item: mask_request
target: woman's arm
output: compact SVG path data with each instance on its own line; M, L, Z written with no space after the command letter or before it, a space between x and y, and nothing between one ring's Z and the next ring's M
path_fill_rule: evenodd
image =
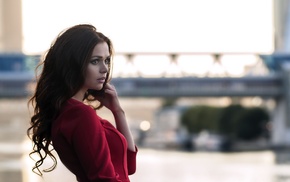
M128 145L128 149L135 152L135 144L130 130L126 119L124 111L120 108L120 110L116 111L113 112L114 117L116 122L116 126L119 131L123 134L127 141Z
M119 102L118 96L116 91L113 85L109 84L107 84L103 87L105 87L105 96L103 97L98 98L99 101L112 112L115 120L117 129L121 132L126 139L128 144L128 149L135 152L135 144L130 130L126 119L125 113L122 108Z

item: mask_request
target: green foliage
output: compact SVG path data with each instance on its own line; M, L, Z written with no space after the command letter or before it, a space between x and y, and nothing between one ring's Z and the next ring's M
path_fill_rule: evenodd
M201 106L196 106L189 108L182 114L181 119L181 124L186 127L189 133L197 133L203 130L207 130L212 132L216 132L224 135L231 139L251 140L256 138L262 135L266 132L265 127L269 119L268 113L262 108L257 107L249 108L245 108L240 105L231 105L224 108L219 107Z
M234 138L236 133L236 125L238 122L238 120L239 114L245 110L241 105L231 105L222 109L220 116L221 117L217 120L219 121L218 125L219 129L218 130L221 134L226 135L231 138Z
M213 107L207 106L196 106L190 108L184 112L181 118L181 122L187 129L189 133L196 133L206 129L213 131L216 131L218 128L217 122L214 121L216 121L218 117L220 112L220 108Z
M269 117L268 113L264 110L260 108L248 108L239 114L238 122L236 126L236 137L245 140L249 140L254 139L262 135L265 131L266 130L265 127L269 119Z

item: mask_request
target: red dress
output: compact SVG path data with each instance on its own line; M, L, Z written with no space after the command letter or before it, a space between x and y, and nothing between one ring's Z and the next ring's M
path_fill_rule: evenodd
M69 99L64 105L57 119L53 122L52 129L52 140L53 146L62 162L70 171L76 175L78 181L83 182L130 182L128 175L135 173L136 167L136 161L137 147L135 152L131 151L127 149L127 143L125 137L109 122L99 117L91 107L73 99Z

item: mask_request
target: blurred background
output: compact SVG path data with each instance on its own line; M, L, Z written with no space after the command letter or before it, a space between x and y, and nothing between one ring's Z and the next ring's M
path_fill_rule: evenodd
M57 35L64 29L76 24L89 23L111 38L115 47L113 82L118 92L139 150L137 161L137 172L130 177L132 182L164 181L169 182L189 182L193 181L204 182L283 182L290 181L290 27L290 0L149 0L145 1L121 0L0 0L0 182L27 182L76 181L74 176L59 162L56 170L50 173L45 173L42 179L30 171L34 162L28 156L32 146L26 135L31 110L27 106L27 101L33 92L34 84L34 69ZM98 111L102 117L112 121L113 117L107 109ZM44 168L53 164L49 160L44 163Z

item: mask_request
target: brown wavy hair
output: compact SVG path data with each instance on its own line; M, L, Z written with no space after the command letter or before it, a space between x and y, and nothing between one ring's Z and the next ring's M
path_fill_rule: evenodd
M51 46L44 57L43 62L40 63L36 69L36 73L40 69L40 75L37 79L36 89L34 95L28 100L28 105L32 105L33 111L30 122L30 126L27 130L27 134L33 142L33 149L29 156L32 157L32 154L38 154L39 158L32 169L32 171L42 176L42 172L39 168L43 163L46 157L48 156L52 159L54 164L48 169L43 170L43 172L49 172L55 169L57 162L56 157L52 154L51 131L52 122L57 118L61 108L66 101L77 93L84 83L87 67L94 48L98 43L105 42L108 44L111 60L107 76L105 83L107 83L111 77L112 65L113 47L110 39L100 32L98 32L94 26L87 24L82 24L80 25L76 25L61 32ZM95 97L103 93L103 90L99 91L93 90L88 90L84 96L83 100L91 103L96 100ZM103 106L99 103L92 107L98 109Z

